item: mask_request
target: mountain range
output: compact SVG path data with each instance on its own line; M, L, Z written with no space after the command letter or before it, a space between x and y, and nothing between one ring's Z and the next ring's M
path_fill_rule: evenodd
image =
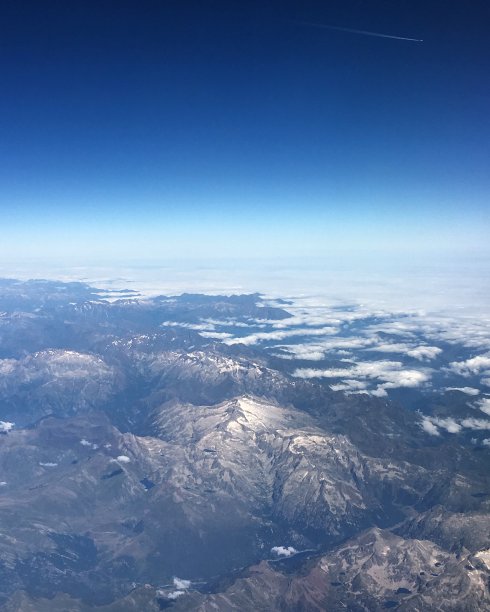
M258 294L225 296L191 295L145 297L126 291L101 291L84 283L0 280L0 607L7 611L73 611L194 610L205 611L414 610L475 611L490 608L490 449L486 373L490 360L480 334L451 337L444 327L404 315L359 311L350 306L306 319L289 299L271 300Z

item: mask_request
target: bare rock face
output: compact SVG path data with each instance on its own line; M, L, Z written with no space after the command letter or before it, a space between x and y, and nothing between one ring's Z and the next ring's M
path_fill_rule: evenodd
M256 603L259 610L275 609L308 610L383 610L391 608L403 610L484 610L490 603L488 591L489 568L485 562L476 567L468 558L448 553L427 540L405 540L383 530L370 529L318 559L311 560L300 574L291 574L283 562L282 567L265 562L248 570L223 592L209 595L183 594L175 606L175 610L252 610L251 600ZM480 553L480 558L485 557L486 553Z

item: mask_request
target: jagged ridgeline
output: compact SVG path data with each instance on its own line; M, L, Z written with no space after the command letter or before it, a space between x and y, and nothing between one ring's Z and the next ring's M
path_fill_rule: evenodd
M0 281L0 606L7 611L258 610L486 610L490 605L489 444L485 442L484 403L468 404L468 398L479 390L448 379L451 360L472 358L471 350L452 344L444 357L431 346L417 347L403 362L376 358L371 345L351 342L370 368L385 368L372 389L368 366L359 367L359 354L344 354L350 339L381 323L373 314L343 316L339 309L328 321L304 324L288 300L271 302L257 294L230 296L187 295L143 298L129 291L101 291L81 283ZM338 339L337 348L314 358L328 376L308 375L305 345L318 352L319 338ZM332 372L344 381L342 389L332 383Z

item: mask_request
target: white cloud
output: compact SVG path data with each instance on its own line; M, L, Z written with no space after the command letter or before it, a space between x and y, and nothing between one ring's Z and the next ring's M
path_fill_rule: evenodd
M414 326L412 322L408 323L403 321L391 321L380 324L371 325L366 328L366 332L376 333L381 333L408 338L416 338L415 330Z
M43 467L54 467L58 466L58 463L54 462L39 462L39 465Z
M197 331L215 331L215 326L211 323L193 323L170 321L166 321L161 323L161 327L176 327L194 330Z
M330 325L336 326L345 323L351 322L373 316L385 314L381 311L364 308L360 306L342 308L327 306L323 300L304 298L295 298L293 302L287 305L269 302L269 305L285 308L293 316L280 320L274 320L256 319L256 321L270 325L277 329L283 329L302 326L307 327Z
M450 417L444 418L423 416L420 426L428 433L432 435L440 435L439 428L444 429L449 433L455 434L460 433L463 429L482 430L490 430L490 421L482 419L472 418L467 418L460 421L459 423L454 419Z
M291 546L287 547L281 546L276 546L271 548L271 552L276 555L280 557L288 557L293 555L297 553L298 552L295 548Z
M174 600L175 600L182 596L183 595L185 595L185 591L180 590L176 590L174 591L168 592L166 595L167 599Z
M466 347L486 350L490 349L490 331L488 325L488 321L480 317L471 318L467 316L461 317L449 316L445 314L440 314L436 316L428 316L424 314L413 315L405 316L402 321L392 321L370 326L368 329L375 333L381 332L408 338L415 338L421 335L428 339L453 344L461 344Z
M354 375L354 372L348 368L323 369L323 370L311 368L300 368L293 371L293 376L306 379L313 378L342 378L348 375Z
M252 345L267 341L276 341L297 336L319 336L336 334L339 329L332 327L321 327L323 328L301 329L293 329L281 331L261 332L242 337L236 337L232 339L225 339L224 342L229 345L239 344Z
M490 421L482 419L472 418L468 418L461 421L461 425L466 428L477 430L490 430Z
M476 406L484 413L490 416L490 398L482 398L482 399L477 402L476 401Z
M120 455L116 457L116 461L117 461L121 463L130 463L131 461L130 457L129 457L125 455Z
M324 359L325 353L334 351L337 355L346 354L350 354L344 349L351 349L362 348L373 344L373 340L368 338L352 337L337 337L333 338L326 338L320 341L316 340L310 342L292 345L282 345L275 347L287 351L289 355L280 354L279 357L286 359L295 359L317 361Z
M400 353L422 361L432 359L442 352L441 348L430 346L415 346L405 343L387 343L385 342L366 349L366 350L375 352Z
M356 380L347 379L342 381L338 384L330 385L330 388L334 391L345 391L345 392L357 390L362 390L366 389L367 385L365 382Z
M423 361L424 360L429 360L433 359L438 355L442 353L442 349L438 347L430 346L419 346L414 348L407 351L407 355L419 360Z
M403 370L399 371L394 371L382 372L376 377L383 378L388 381L383 386L385 389L401 387L405 387L412 388L420 386L423 383L429 381L429 375L423 372L416 370Z
M462 376L469 377L467 376L476 375L490 367L490 356L487 354L474 357L461 362L454 362L450 363L449 368L452 371Z
M86 446L92 446L92 443L85 439L81 439L80 442L81 445Z
M289 329L295 327L321 327L327 325L333 325L337 326L342 323L342 319L339 318L330 314L317 314L305 312L305 313L293 315L292 317L278 321L274 320L269 322L270 325L276 329Z
M410 345L403 343L391 343L381 343L371 347L365 350L376 352L399 353L406 353L410 349Z
M181 590L185 590L189 589L191 585L191 581L189 580L182 579L174 576L173 581L174 585L176 589Z
M279 354L278 356L282 358L293 359L305 360L312 361L320 361L324 359L325 355L324 351L320 350L308 350L306 347L303 351L299 351L294 355L287 355Z
M6 421L0 421L0 432L7 433L13 429L15 425L15 423Z
M427 433L431 435L437 436L441 436L438 429L428 417L423 417L421 424L422 429Z
M479 394L480 392L479 390L472 387L446 387L442 390L447 391L458 391L466 394L469 395L475 396Z
M238 328L261 327L265 327L265 324L261 324L257 325L254 321L249 322L239 321L235 319L231 318L219 320L208 318L206 319L202 319L203 322L216 327L234 327Z
M441 428L445 429L449 433L454 433L452 434L460 433L462 429L462 426L456 422L453 418L448 417L448 418L431 418L432 423Z
M428 373L418 370L413 370L403 369L403 363L396 361L376 361L372 362L361 362L356 364L350 368L334 368L326 369L300 368L293 373L294 376L302 378L349 378L351 381L359 378L381 380L382 384L372 393L379 396L386 396L386 390L400 387L411 388L417 387L428 381L430 377Z
M199 331L199 335L205 338L215 339L222 340L228 339L233 337L233 335L229 333L225 332L216 332L208 331L210 332L203 331Z

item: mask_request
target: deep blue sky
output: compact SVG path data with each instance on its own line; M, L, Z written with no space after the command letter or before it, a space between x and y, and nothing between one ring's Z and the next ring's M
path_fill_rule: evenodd
M482 253L488 234L490 110L490 3L483 1L377 0L289 1L86 0L30 2L4 0L0 12L0 204L2 214L0 256L161 257L236 255L309 255L372 250L387 253L425 251ZM312 27L307 22L423 39L418 43Z

